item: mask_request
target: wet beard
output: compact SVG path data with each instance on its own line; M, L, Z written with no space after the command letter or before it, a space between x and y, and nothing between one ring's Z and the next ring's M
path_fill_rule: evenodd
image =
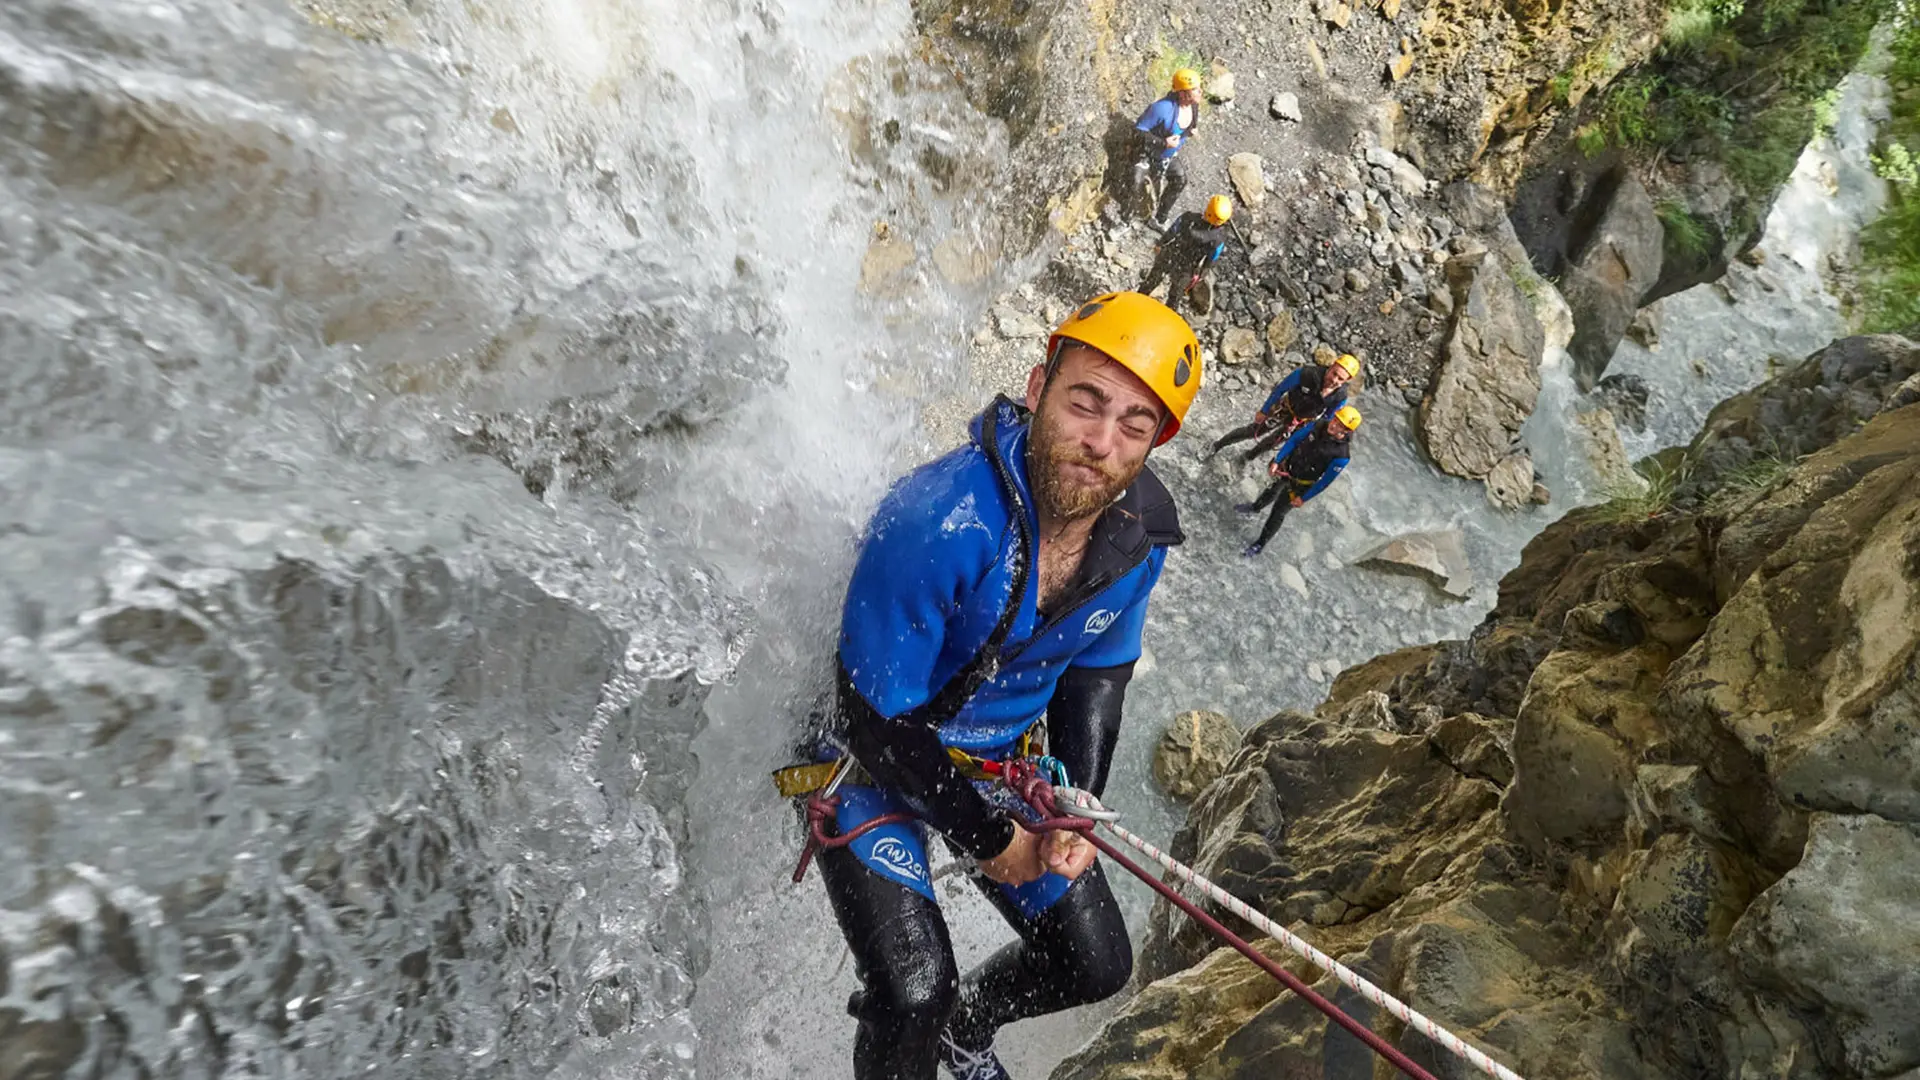
M1029 467L1040 517L1063 523L1079 521L1097 515L1118 498L1138 474L1138 466L1122 475L1109 464L1090 459L1057 440L1050 426L1036 420L1030 434ZM1066 472L1065 465L1078 464L1097 470L1105 479L1099 482L1088 482Z

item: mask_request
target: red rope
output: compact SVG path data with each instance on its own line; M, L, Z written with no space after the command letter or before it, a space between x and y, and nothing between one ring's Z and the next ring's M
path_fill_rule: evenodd
M1210 915L1092 831L1093 820L1058 814L1050 787L1027 762L1008 763L1005 781L1044 819L1025 827L1032 832L1072 831L1081 833L1103 854L1139 878L1175 906L1349 1032L1413 1080L1435 1080L1434 1076L1384 1039L1335 1005Z
M808 799L805 811L810 834L791 877L792 882L797 885L801 883L812 860L819 851L844 847L869 832L886 825L910 823L917 820L914 815L903 812L890 813L869 819L845 834L831 835L826 831L827 823L835 818L839 802L838 795L825 796L817 792Z

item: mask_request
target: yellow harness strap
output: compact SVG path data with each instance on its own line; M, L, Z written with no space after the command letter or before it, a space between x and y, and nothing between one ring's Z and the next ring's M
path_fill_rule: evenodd
M772 772L772 780L781 797L792 798L808 795L826 788L840 764L837 759L813 764L792 765ZM949 758L964 776L971 780L984 780L994 778L982 765L987 759L977 757L957 748L947 747ZM1019 740L1017 757L1029 757L1035 741L1031 727ZM847 782L862 783L867 781L866 773L856 765Z

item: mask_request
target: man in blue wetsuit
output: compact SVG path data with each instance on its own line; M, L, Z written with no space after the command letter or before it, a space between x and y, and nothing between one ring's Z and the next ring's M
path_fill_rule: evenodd
M1350 461L1350 437L1362 421L1360 411L1352 405L1346 405L1316 423L1298 428L1280 447L1268 469L1273 481L1257 500L1235 506L1241 513L1254 513L1272 503L1273 508L1257 540L1243 552L1246 557L1256 557L1277 532L1288 512L1301 506L1327 488Z
M1148 107L1134 125L1141 145L1141 161L1134 166L1141 181L1149 177L1163 185L1153 216L1153 227L1164 232L1169 225L1171 212L1188 183L1186 172L1178 160L1179 151L1198 123L1200 75L1196 69L1182 68L1173 73L1168 94Z
M1243 462L1249 462L1270 450L1299 427L1333 413L1348 401L1348 382L1359 374L1360 361L1350 354L1344 354L1328 365L1307 364L1293 371L1277 384L1256 414L1253 422L1232 430L1213 443L1206 456L1210 459L1226 446L1251 438L1259 438L1254 446L1240 457Z
M847 593L839 648L841 735L858 768L840 790L835 825L842 834L879 815L908 810L918 822L886 825L818 857L833 909L852 952L862 987L849 1008L858 1021L854 1068L856 1080L929 1080L940 1062L964 1080L1006 1078L991 1048L995 1031L1007 1023L1101 1000L1124 987L1133 963L1124 920L1084 837L1029 832L1007 792L968 779L948 749L995 761L1020 755L1043 726L1047 752L1065 764L1072 784L1097 793L1103 789L1120 724L1122 695L1139 655L1147 604L1169 549L1183 540L1173 500L1146 465L1147 452L1176 433L1201 383L1202 359L1192 328L1163 304L1134 292L1090 300L1062 323L1028 378L1024 409L1003 396L974 422L970 443L902 478L874 513ZM976 880L1020 937L961 980L930 878L929 829L979 865Z

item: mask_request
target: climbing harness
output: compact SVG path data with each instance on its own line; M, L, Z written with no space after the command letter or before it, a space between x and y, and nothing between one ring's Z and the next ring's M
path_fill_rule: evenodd
M1102 827L1233 913L1463 1061L1496 1080L1523 1080L1519 1075L1224 890L1200 874L1118 824L1119 812L1105 806L1091 793L1071 787L1065 769L1055 759L1038 757L991 761L969 758L979 772L1004 784L1038 815L1038 820L1022 825L1030 832L1073 831L1083 836L1103 855L1147 884L1157 893L1414 1080L1435 1080L1434 1075L1274 961L1094 831ZM806 810L810 835L792 879L797 885L818 849L843 847L876 827L916 820L908 813L881 815L840 836L826 833L837 803L835 792L855 766L850 756L829 764L831 780L810 795ZM953 864L934 875L941 878L963 864Z
M887 825L911 823L917 819L911 813L897 812L879 815L842 834L830 834L826 829L835 820L839 802L837 790L851 778L858 784L866 778L851 755L844 755L837 760L810 765L792 766L773 772L774 783L783 797L808 796L805 809L809 835L791 878L799 885L818 851L842 848L877 828ZM974 756L957 748L947 747L948 757L968 780L1003 780L1007 769L1017 763L1031 763L1053 775L1063 789L1069 780L1064 764L1052 757L1032 752L1038 747L1031 728L1016 743L1016 757L1003 762ZM935 878L953 871L950 866Z

